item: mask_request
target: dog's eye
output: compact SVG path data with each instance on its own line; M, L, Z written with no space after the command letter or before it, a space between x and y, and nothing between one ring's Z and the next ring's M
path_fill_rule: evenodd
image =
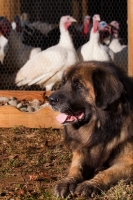
M78 81L75 81L74 84L74 88L79 89L80 89L84 86Z

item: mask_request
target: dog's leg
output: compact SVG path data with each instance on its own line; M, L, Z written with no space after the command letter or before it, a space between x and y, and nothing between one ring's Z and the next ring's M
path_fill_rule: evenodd
M102 191L109 189L112 185L116 184L119 180L126 179L132 176L133 172L133 158L132 158L127 155L126 156L119 160L119 162L114 163L111 167L103 171L100 171L96 176L95 174L94 178L87 181L85 181L79 184L76 189L75 194L78 195L85 196L89 196L93 197L94 195L99 193Z
M73 195L76 187L79 182L83 181L82 173L83 169L82 167L84 162L84 158L83 154L77 153L79 152L74 152L73 155L72 163L71 164L67 178L66 178L62 180L57 184L55 186L55 194L57 197L61 197L63 198L69 195L69 194Z

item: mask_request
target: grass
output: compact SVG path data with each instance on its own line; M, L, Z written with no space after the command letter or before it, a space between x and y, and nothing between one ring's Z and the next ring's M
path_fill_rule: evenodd
M19 127L15 127L8 129L0 129L0 200L61 200L60 198L56 198L53 193L54 184L59 180L66 176L69 164L71 160L71 152L64 146L63 141L62 134L62 130L53 130L52 128L46 129L31 129L21 126ZM100 195L93 198L99 200L133 200L133 185L132 183L128 185L121 181L114 187L111 187L106 193L104 192ZM87 200L87 198L78 197L74 200ZM65 198L67 200L70 198Z

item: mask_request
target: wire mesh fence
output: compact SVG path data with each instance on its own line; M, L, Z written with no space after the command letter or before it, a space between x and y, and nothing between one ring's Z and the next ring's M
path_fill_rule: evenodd
M52 0L6 0L4 3L3 12L0 18L0 90L50 90L58 88L63 71L69 66L79 61L93 60L112 61L127 71L128 63L128 54L127 19L127 0L110 1L102 0ZM97 26L98 37L93 44L92 40L93 30L96 24L95 21L98 21ZM72 16L73 18L70 17L62 18L64 16ZM78 21L75 24L74 19ZM85 44L87 44L87 48L85 48Z

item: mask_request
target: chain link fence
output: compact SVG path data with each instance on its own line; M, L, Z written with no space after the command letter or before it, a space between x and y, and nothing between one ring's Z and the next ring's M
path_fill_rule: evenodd
M127 47L128 43L127 30L127 1L125 0L110 1L104 0L56 0L9 0L4 2L5 8L8 7L8 12L12 14L14 19L9 19L9 17L4 15L0 17L0 88L2 90L45 90L45 86L47 85L47 80L51 79L58 72L53 72L51 76L49 74L51 69L48 63L45 72L45 67L39 72L41 65L45 66L49 58L53 65L53 69L55 68L54 63L60 59L57 54L56 50L54 50L55 57L50 54L41 62L41 58L34 59L32 63L33 67L32 66L25 68L25 74L22 75L22 79L29 77L29 82L24 81L27 84L19 84L21 81L21 74L18 82L16 80L17 75L21 69L25 66L27 62L39 53L54 45L58 44L60 37L60 29L59 25L61 17L68 15L73 16L77 21L77 23L72 23L68 30L72 38L74 44L75 52L84 44L90 40L90 31L93 25L92 18L95 14L99 14L101 21L105 21L108 25L108 29L104 33L104 35L101 42L100 37L98 41L108 48L113 39L117 30L117 38L119 38L120 46L125 45L119 52L114 52L113 62L123 68L127 71L128 61ZM86 15L90 15L90 22L88 26L88 33L83 34L84 19ZM109 24L114 20L119 23L119 28L110 26L111 31L109 31ZM47 78L42 77L44 73L49 75ZM34 78L28 75L34 73ZM19 2L17 7L15 2ZM43 79L40 81L39 76ZM58 81L54 83L58 85ZM67 47L67 38L66 40L66 45ZM62 50L61 55L64 54ZM49 88L52 89L53 85ZM15 11L12 11L13 7ZM108 42L106 43L106 38ZM8 6L5 4L8 3Z

